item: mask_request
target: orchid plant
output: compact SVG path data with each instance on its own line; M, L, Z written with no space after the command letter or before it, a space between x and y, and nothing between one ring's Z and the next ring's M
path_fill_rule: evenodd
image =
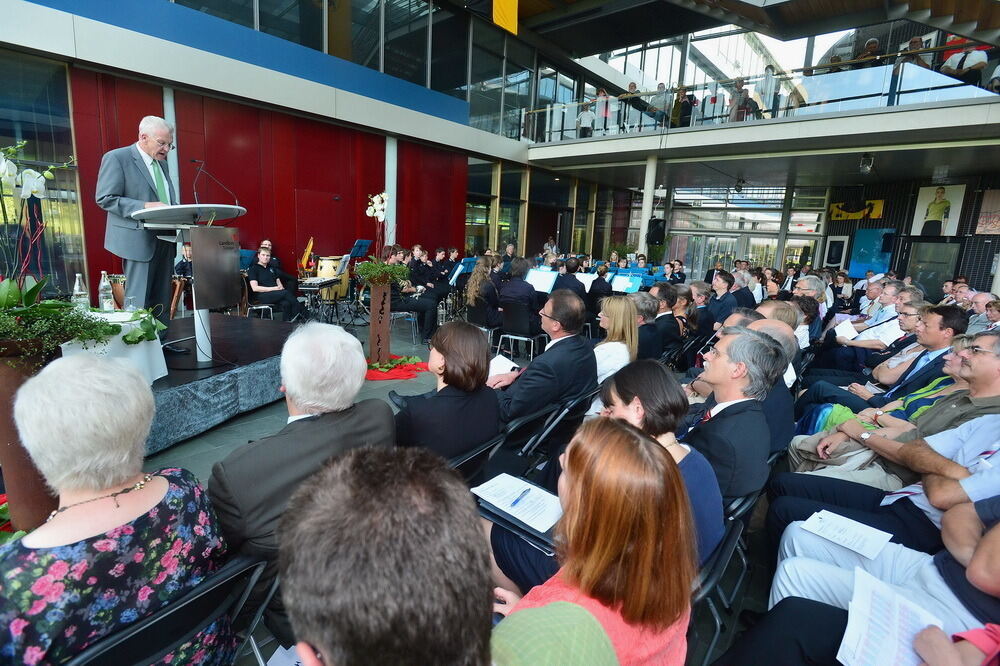
M367 207L365 213L367 217L375 218L376 222L376 231L374 245L374 257L380 257L383 249L386 211L388 196L386 192L369 195Z
M28 217L28 207L31 199L44 199L46 195L46 181L55 180L54 171L69 167L75 163L75 158L71 157L61 165L49 165L41 171L30 167L22 167L22 152L28 141L22 140L12 145L0 147L0 209L4 230L0 235L0 277L15 277L19 286L23 286L24 280L30 261L31 249L38 245L45 228L44 221L33 228ZM6 230L9 224L17 224L20 228L15 247L11 247L11 235ZM27 248L22 250L24 238L27 238ZM12 199L9 210L7 199L9 195Z

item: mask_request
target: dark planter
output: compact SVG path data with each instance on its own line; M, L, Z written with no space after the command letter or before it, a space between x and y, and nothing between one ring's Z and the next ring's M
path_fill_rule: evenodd
M390 287L385 284L371 284L370 313L370 335L369 346L371 363L384 363L390 361L390 326L391 316L390 301Z
M13 403L16 392L27 379L52 358L45 359L38 352L38 345L35 341L0 340L0 463L7 494L12 526L17 530L30 531L42 524L48 516L58 505L58 499L51 494L44 480L21 443L13 419Z

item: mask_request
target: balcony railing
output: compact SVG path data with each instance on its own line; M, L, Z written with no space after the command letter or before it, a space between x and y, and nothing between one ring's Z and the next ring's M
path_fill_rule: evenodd
M677 86L660 91L642 91L614 97L600 96L581 102L557 104L520 112L519 133L510 137L536 143L649 133L666 133L673 129L702 128L734 123L765 122L776 119L933 103L947 104L966 100L985 99L1000 100L1000 95L914 63L914 59L939 49L926 49L887 56L875 61L894 64L871 65L872 61L851 61L821 65L781 75L768 74L722 81L696 86Z

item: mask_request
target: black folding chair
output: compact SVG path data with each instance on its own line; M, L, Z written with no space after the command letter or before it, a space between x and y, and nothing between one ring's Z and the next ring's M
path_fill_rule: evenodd
M493 342L494 334L501 328L488 325L488 305L483 298L477 298L474 305L466 305L465 313L466 321L476 326L482 330L486 336L491 348L493 348Z
M459 472L468 484L478 476L494 451L502 445L508 435L504 432L463 454L450 459L448 465Z
M545 429L550 419L554 418L558 412L559 404L550 404L533 413L512 420L506 424L502 437L501 443L489 454L484 462L488 464L487 477L491 478L504 471L518 476L523 470L523 459L520 454L520 449Z
M715 601L716 596L727 611L732 608L732 604L727 602L721 587L721 581L728 570L734 557L738 552L744 528L743 522L733 521L728 523L723 539L702 568L696 582L691 604L692 609L688 632L688 652L686 663L690 666L706 666L711 660L714 651L726 630L727 626ZM693 647L705 644L698 635L695 614L702 608L707 610L712 621L712 635L702 654ZM734 627L736 622L729 622L729 627ZM742 582L742 576L734 594Z
M101 639L65 663L70 666L80 666L86 664L142 664L154 663L192 638L210 624L223 617L235 618L242 608L250 592L266 565L265 561L247 557L236 557L188 593L151 615L115 633Z
M554 417L548 421L542 431L528 441L521 450L521 455L527 457L533 455L536 450L556 428L565 421L571 422L575 419L582 420L593 401L600 391L599 387L592 391L562 404Z
M503 303L503 323L498 345L502 347L505 338L510 342L517 341L524 341L532 346L528 358L534 359L536 341L540 339L547 339L547 335L543 333L535 334L532 330L529 311L525 304L509 301Z

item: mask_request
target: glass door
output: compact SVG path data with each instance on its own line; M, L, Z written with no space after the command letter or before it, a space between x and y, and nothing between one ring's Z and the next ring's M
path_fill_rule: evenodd
M781 264L778 268L783 269L789 264L794 264L800 267L805 264L811 264L816 268L815 254L817 242L815 238L806 239L802 238L787 238L784 250L784 258Z
M721 262L727 270L732 267L734 261L737 257L737 246L740 239L736 236L717 236L672 234L667 259L681 258L684 262L689 282L702 279L706 272L714 267L716 262Z

